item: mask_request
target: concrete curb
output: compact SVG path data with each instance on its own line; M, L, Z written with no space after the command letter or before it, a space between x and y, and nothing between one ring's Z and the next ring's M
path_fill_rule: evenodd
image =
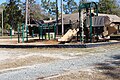
M95 43L85 44L65 44L51 45L0 45L0 48L89 48L102 46L116 44L120 44L120 42L107 42L103 43L97 43L93 44Z
M86 48L96 47L103 46L116 44L120 44L120 42L105 42L107 43L103 43L91 44L86 44Z

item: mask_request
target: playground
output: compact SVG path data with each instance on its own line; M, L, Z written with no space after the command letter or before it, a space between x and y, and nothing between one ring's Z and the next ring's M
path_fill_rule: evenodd
M18 1L22 0L8 0L7 5L2 8L6 10L1 10L0 6L0 15L2 19L0 27L0 80L120 80L120 15L109 13L107 12L112 12L112 8L108 9L111 11L106 11L103 9L106 13L99 12L100 8L104 8L109 7L105 5L101 7L99 6L104 3L97 2L84 2L84 0L80 0L80 2L76 3L77 5L76 11L70 14L64 14L62 9L64 5L62 3L73 3L74 0L61 0L61 9L61 13L58 7L60 4L58 4L60 0L55 0L56 2L50 2L50 0L44 0L40 0L45 7L41 6L34 2L39 0L25 0L25 4ZM54 13L52 18L48 14L42 13L41 7L43 8L47 7L49 9L53 8ZM40 8L32 8L33 4ZM35 10L39 12L40 18L35 12ZM24 7L22 12L17 9L21 9L21 8ZM49 2L52 3L52 7L49 6ZM34 13L31 14L32 9ZM72 8L76 8L73 5ZM112 2L110 6L114 3ZM35 15L37 17L35 20ZM72 6L67 4L68 6ZM19 14L22 13L22 15ZM49 13L51 12L46 12ZM47 6L46 5L47 2Z
M64 24L62 23L61 22L62 19L60 18L56 15L56 20L49 20L47 21L43 20L39 21L35 20L31 20L31 24L25 23L27 24L18 24L17 27L17 32L15 33L11 26L9 33L7 37L1 37L0 44L6 45L57 45L62 44L62 45L66 44L75 45L79 45L99 43L99 44L105 42L107 43L112 42L119 42L120 38L120 17L116 16L117 15L103 14L99 14L98 11L98 4L94 2L88 2L90 3L85 3L79 4L79 6L78 13L73 14L69 15L65 14L63 18L64 18L62 22L64 22ZM64 28L61 27L63 24ZM64 34L60 34L63 33L64 31Z

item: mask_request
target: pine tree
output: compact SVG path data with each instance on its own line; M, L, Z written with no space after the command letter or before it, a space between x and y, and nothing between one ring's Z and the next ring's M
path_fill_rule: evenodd
M85 0L80 0L79 4L80 3L85 3L89 1Z
M75 12L76 11L78 7L77 3L73 0L62 0L65 2L63 6L63 12L64 10L65 14L69 14Z
M18 23L22 23L23 19L22 11L19 6L19 4L18 6L19 0L9 0L7 3L7 4L5 8L4 15L4 19L5 23L9 24L9 26L10 24L13 29L17 30L17 25Z
M48 0L41 0L41 5L43 9L44 7L45 12L50 13L48 14L55 15L56 13L56 2Z
M115 14L118 15L120 10L119 5L118 7L119 3L118 5L117 0L99 0L99 5L100 3L99 9L99 13L111 14Z
M30 18L33 19L38 20L42 20L48 18L44 11L42 10L40 4L35 4L33 5L32 5L30 14Z

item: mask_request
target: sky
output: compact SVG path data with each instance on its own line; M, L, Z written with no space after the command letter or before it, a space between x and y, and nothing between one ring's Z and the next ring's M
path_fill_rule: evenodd
M0 0L0 4L6 1L7 0Z

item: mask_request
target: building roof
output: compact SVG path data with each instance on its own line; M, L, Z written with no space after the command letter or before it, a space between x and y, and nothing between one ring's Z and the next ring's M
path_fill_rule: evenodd
M64 24L70 24L71 21L73 23L79 21L79 13L74 13L72 14L64 14L63 16Z
M79 13L74 13L72 14L64 14L63 16L64 24L70 24L71 21L73 23L79 21ZM105 14L98 14L98 16L108 17L108 18L111 23L116 23L114 22L119 23L120 23L120 17L116 16L118 15Z
M120 17L116 16L118 15L105 14L98 14L98 16L107 16L109 18L110 22L116 22L120 23Z

